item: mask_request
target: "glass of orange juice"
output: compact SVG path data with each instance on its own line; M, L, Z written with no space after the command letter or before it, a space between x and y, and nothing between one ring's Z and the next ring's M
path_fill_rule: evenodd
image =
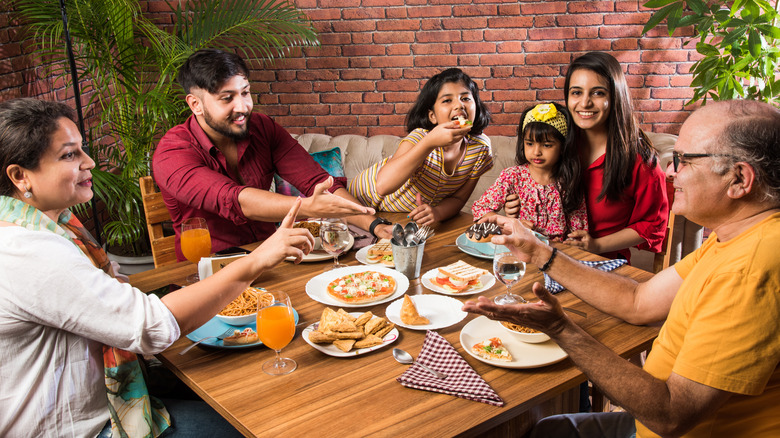
M201 258L209 256L211 252L211 239L205 218L195 217L186 219L182 223L182 232L180 238L180 245L182 253L189 261L197 265ZM187 278L188 283L193 283L200 280L197 273Z
M257 317L257 332L261 342L276 352L276 357L263 363L262 368L265 373L272 375L282 375L290 373L297 368L297 364L293 359L281 357L281 349L290 343L295 332L294 314L289 297L286 293L279 291L272 291L273 301L269 304L260 302Z

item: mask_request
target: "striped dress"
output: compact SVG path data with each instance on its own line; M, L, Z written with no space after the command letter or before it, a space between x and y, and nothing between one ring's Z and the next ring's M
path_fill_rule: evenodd
M444 199L456 192L470 179L477 179L493 167L493 156L489 138L483 134L475 137L469 136L465 137L467 143L465 155L452 174L447 174L443 167L441 148L437 148L431 152L424 162L400 188L393 193L384 197L379 196L376 191L376 178L380 168L386 163L388 158L366 169L353 179L349 186L349 192L365 205L381 211L394 212L409 212L416 208L416 196L419 192L424 202L435 207ZM402 140L417 144L429 131L418 127Z

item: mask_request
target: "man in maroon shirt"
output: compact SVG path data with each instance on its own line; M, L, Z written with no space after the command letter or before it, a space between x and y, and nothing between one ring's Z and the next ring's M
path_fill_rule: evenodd
M191 55L179 71L178 80L186 94L186 100L193 114L188 120L168 131L161 140L154 154L152 163L154 179L159 187L175 225L177 258L184 261L179 244L181 222L190 217L204 217L211 233L213 251L263 240L275 231L274 222L281 221L296 199L269 191L274 173L278 174L305 195L299 213L303 217L347 217L348 221L381 237L390 238L390 226L386 221L373 216L374 210L361 205L346 191L346 178L333 178L279 125L266 115L251 112L253 105L248 78L248 68L240 56L217 50L202 50Z

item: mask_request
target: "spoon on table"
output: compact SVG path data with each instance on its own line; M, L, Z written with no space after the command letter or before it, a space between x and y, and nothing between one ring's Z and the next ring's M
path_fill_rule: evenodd
M414 358L407 352L398 348L394 348L392 352L393 357L400 363L410 365L415 363ZM434 375L436 377L442 379L446 379L447 375L429 368L418 361L417 364Z

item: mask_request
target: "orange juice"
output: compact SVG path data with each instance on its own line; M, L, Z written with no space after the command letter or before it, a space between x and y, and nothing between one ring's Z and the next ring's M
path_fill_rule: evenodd
M280 350L288 344L292 340L295 330L294 319L292 309L286 306L279 305L262 308L258 313L257 318L257 330L260 340L267 346L275 350Z
M190 229L182 232L180 242L182 254L192 263L196 263L203 257L207 257L211 251L211 241L208 229Z

